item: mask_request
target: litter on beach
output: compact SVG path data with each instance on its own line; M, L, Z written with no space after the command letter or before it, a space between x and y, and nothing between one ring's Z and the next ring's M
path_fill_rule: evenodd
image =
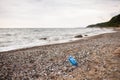
M70 55L68 59L70 63L71 64L73 65L71 66L78 66L78 63L76 59L71 56Z

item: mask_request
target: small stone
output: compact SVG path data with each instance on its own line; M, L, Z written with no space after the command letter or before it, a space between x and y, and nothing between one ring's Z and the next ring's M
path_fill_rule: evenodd
M47 38L40 38L40 40L47 40Z
M59 75L62 74L59 70L57 74Z
M73 38L82 38L84 36L80 35L77 35Z
M68 76L71 78L73 78L73 76L71 75Z
M63 71L67 72L65 71L67 71L67 67L63 67Z

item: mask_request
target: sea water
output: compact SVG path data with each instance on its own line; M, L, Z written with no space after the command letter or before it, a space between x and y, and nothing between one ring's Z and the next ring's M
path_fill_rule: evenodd
M0 52L12 50L17 49L29 47L38 46L50 44L61 43L77 40L82 38L75 38L76 35L82 35L83 37L83 38L87 36L91 36L100 34L105 33L113 32L112 29L108 29L92 28L0 28Z

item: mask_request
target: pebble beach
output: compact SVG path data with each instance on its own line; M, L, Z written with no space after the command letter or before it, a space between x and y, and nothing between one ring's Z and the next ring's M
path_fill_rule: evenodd
M111 33L107 33L94 36L70 42L56 44L40 46L30 47L32 48L26 48L8 51L4 52L0 52L0 80L120 80L120 30L117 30L117 32ZM68 60L68 58L71 54L78 62L78 67L71 66L71 65Z

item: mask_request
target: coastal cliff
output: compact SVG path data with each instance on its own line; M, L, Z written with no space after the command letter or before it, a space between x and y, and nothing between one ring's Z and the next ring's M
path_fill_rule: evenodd
M120 27L120 14L118 15L113 17L107 22L99 23L86 26L88 27Z

